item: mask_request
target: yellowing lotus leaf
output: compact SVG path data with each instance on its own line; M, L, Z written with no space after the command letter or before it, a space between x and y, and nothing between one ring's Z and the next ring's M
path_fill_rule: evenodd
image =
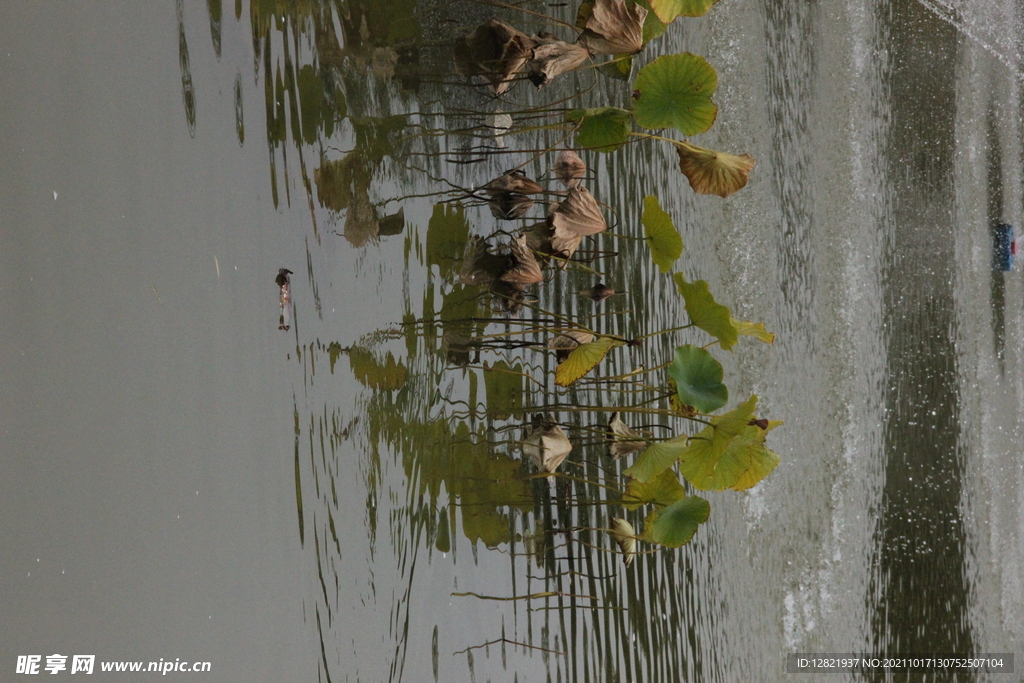
M678 155L680 171L686 176L692 189L699 194L713 194L724 198L741 189L747 184L750 172L757 163L749 154L737 155L719 152L683 142L679 142L675 144Z

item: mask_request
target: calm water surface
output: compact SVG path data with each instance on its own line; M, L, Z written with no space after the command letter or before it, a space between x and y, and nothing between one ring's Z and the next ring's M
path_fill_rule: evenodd
M738 319L761 321L777 336L772 346L745 340L722 358L733 400L757 393L760 415L786 422L768 437L781 465L749 492L706 492L713 513L689 545L621 562L602 529L611 513L643 523L600 484L617 485L626 464L609 460L594 432L608 413L570 410L578 404L615 407L607 392L554 387L554 356L526 349L458 350L458 336L481 332L492 313L457 279L465 236L502 228L484 205L444 206L439 191L479 186L519 163L535 179L546 175L554 155L479 153L487 139L440 133L478 124L499 106L510 112L573 95L595 83L593 73L570 75L539 93L521 84L501 104L464 85L451 68L450 39L493 13L490 7L389 2L176 2L152 3L10 3L0 8L2 291L8 322L3 326L0 599L0 666L12 677L19 655L95 654L98 661L210 661L212 674L168 674L184 681L536 681L1016 680L1021 674L785 674L787 653L1013 653L1024 657L1023 317L1020 275L991 269L993 229L1022 219L1021 6L1013 0L793 2L722 0L705 18L679 20L637 59L683 51L702 53L718 72L718 121L697 143L757 158L749 186L724 201L690 191L668 145L634 145L609 155L586 153L589 189L618 214L614 231L637 233L643 196L655 193L681 230L687 248L675 269L709 284ZM687 320L673 286L651 263L643 244L603 236L597 246L621 252L599 267L623 295L597 308L574 294L594 276L571 268L537 291L538 306L564 316L630 310L593 319L598 331L635 337ZM524 413L551 409L575 441L569 480L530 479L519 448ZM708 341L687 330L610 354L603 366L610 375L662 364L676 345ZM600 77L581 102L629 106L630 86ZM294 316L290 330L278 330L276 272L291 269ZM529 136L530 146L557 145L565 133L547 130ZM537 380L487 370L502 361ZM500 15L534 32L538 19Z

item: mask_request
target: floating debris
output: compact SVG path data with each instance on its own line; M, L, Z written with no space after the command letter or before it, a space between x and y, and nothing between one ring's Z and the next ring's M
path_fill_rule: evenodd
M281 267L275 279L275 283L280 287L279 302L280 309L279 324L279 330L289 330L290 328L292 313L292 302L290 290L290 275L294 273L289 270Z

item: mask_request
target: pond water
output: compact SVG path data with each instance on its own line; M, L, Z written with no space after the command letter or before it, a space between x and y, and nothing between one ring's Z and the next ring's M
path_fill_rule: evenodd
M674 271L705 281L737 319L764 322L775 343L741 339L731 352L711 349L724 367L731 409L751 393L760 396L757 416L785 422L767 436L780 465L751 490L699 491L712 512L688 545L638 555L628 568L604 529L615 515L641 529L648 509L626 511L617 493L630 460L609 460L600 430L622 399L609 384L555 385L555 355L515 344L464 347L465 339L577 316L599 333L631 339L687 323L683 302L641 241L603 235L580 249L619 252L589 264L624 294L596 305L576 293L596 279L582 266L550 273L515 317L494 311L458 279L466 238L539 221L498 221L485 204L458 196L518 166L548 186L556 149L573 141L535 110L630 105L633 85L584 68L539 91L522 82L499 100L455 74L451 40L493 15L524 28L570 34L532 14L480 3L199 1L158 3L6 3L1 9L1 289L5 303L0 520L1 665L10 675L22 655L95 655L97 661L209 661L211 673L168 673L183 681L532 681L1016 680L1015 675L961 672L786 674L791 653L1024 653L1024 417L1024 290L1019 273L993 270L992 243L999 222L1022 227L1021 6L1012 0L791 2L722 0L702 18L680 18L638 56L632 72L660 55L693 51L718 71L717 123L693 142L757 159L747 187L725 199L692 192L669 144L648 140L605 155L583 150L588 186L619 235L640 235L644 196L657 195L686 243ZM561 478L538 478L518 443L534 412L551 413L575 443ZM685 329L612 350L599 366L601 378L661 366L680 344L708 344L705 333ZM511 112L519 135L458 134L497 111ZM290 269L294 316L280 331L276 274ZM633 417L663 437L683 428L681 419L656 413ZM572 23L576 5L527 6ZM663 369L647 380L664 387Z

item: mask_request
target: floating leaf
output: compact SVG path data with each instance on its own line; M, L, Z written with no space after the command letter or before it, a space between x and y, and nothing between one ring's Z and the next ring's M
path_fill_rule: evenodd
M587 169L586 165L576 152L569 150L563 150L559 154L554 165L553 171L556 178L558 178L565 186L570 188L575 186L579 183L579 179L585 176Z
M631 113L625 110L612 107L589 109L578 109L570 111L566 115L567 120L578 123L576 134L576 143L579 148L593 149L599 152L611 152L618 149L629 140Z
M634 54L643 47L643 27L648 11L645 7L625 0L595 0L590 8L579 43L583 45L593 54Z
M774 334L767 331L763 323L755 323L737 320L731 317L731 323L736 328L738 336L751 336L761 341L769 344L773 344L775 338Z
M657 265L662 273L666 273L671 269L672 265L681 255L684 248L682 238L672 221L670 216L660 207L657 197L650 195L644 198L644 208L641 219L653 262Z
M757 162L749 154L737 155L719 152L683 142L676 142L675 145L679 160L680 171L686 176L692 189L699 194L714 194L724 198L741 189L747 184L750 172Z
M644 449L646 445L643 435L629 427L620 417L618 411L612 413L609 425L609 455L614 459L619 459L631 453Z
M654 11L650 11L649 11L644 21L642 38L645 45L651 41L659 37L665 33L667 29L666 23L662 22ZM637 4L647 9L651 10L650 3L646 0L637 0Z
M653 129L673 127L688 135L699 134L709 129L714 122L717 114L717 106L710 99L717 87L717 74L704 58L690 53L661 56L641 69L635 82L635 89L638 95L634 105L634 114L638 123L646 128Z
M660 507L669 506L686 497L685 490L674 471L667 469L648 483L635 479L630 481L623 496L623 504L627 509L634 510L646 504L653 504Z
M645 538L649 538L654 542L667 547L680 547L690 541L701 524L707 521L710 514L710 505L706 500L697 496L688 496L663 509L653 511L645 521Z
M600 337L595 341L583 344L573 350L565 360L556 367L556 384L563 387L567 387L578 380L595 367L604 357L610 349L623 345L624 341L611 337Z
M676 273L674 279L678 290L685 300L685 308L693 324L717 338L721 347L725 350L730 350L738 339L738 332L733 322L729 309L725 306L717 303L709 291L708 282L701 280L691 283L686 281L684 276L680 273Z
M685 434L666 441L656 442L651 443L630 467L623 471L623 474L641 482L650 482L674 465L678 458L685 450L688 443L688 438Z
M685 404L693 406L702 413L710 413L724 405L728 399L728 390L722 381L724 374L721 364L705 349L691 345L677 346L675 358L668 369L670 376L675 380L678 398Z
M767 422L767 428L763 429L753 419L758 397L754 395L737 408L721 416L712 418L710 425L690 439L690 445L679 458L681 472L692 485L703 490L722 490L728 488L743 490L756 484L775 468L779 461L779 456L764 446L764 439L767 433L782 422Z
M523 443L523 451L534 463L543 472L553 473L565 459L573 446L560 426L549 420L540 416L534 416L534 426L533 430Z
M636 537L635 530L629 522L621 518L612 518L611 523L611 535L622 551L624 563L628 567L634 559L636 544Z
M678 16L698 17L704 15L719 0L650 0L651 6L658 18L666 24L670 23Z

